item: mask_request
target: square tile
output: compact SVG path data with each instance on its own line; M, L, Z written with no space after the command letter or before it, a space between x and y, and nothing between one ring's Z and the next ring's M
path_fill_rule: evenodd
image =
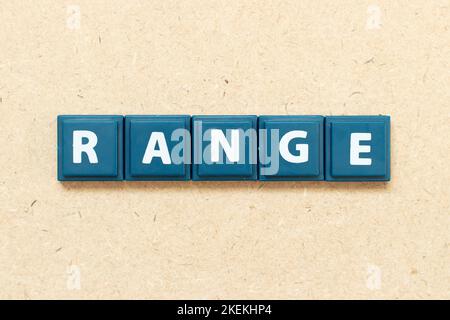
M184 115L157 115L145 116L133 115L125 117L125 144L126 180L145 180L149 181L186 180L190 180L191 147L190 124L190 116Z
M193 155L192 178L197 181L202 180L257 180L257 117L248 115L247 116L192 116L192 122L193 146Z
M326 118L325 123L326 133L325 137L326 143L326 180L333 181L390 181L390 116L332 116Z
M123 116L110 115L65 115L63 116L58 116L58 180L63 181L123 180Z
M259 140L259 180L266 181L283 181L298 180L302 181L315 180L324 180L324 149L323 126L324 118L321 116L261 116L258 118Z

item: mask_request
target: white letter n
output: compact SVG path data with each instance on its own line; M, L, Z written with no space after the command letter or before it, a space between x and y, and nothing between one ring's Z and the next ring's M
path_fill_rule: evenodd
M230 162L239 162L239 129L231 129L231 146L221 129L211 129L211 162L219 162L219 152L220 150L219 145L221 145L226 155Z

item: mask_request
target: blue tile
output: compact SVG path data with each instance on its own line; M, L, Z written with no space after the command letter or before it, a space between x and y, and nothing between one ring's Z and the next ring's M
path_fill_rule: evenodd
M323 126L324 118L321 116L261 116L258 118L259 140L259 180L268 181L283 181L298 180L302 181L315 180L324 180L324 171L323 166L324 150Z
M333 181L390 181L390 116L331 116L326 118L325 122L326 158L326 180Z
M193 144L193 153L192 180L257 180L257 117L246 115L244 116L192 116L192 122ZM213 144L211 138L215 141Z
M191 149L190 124L190 116L184 115L163 115L141 116L125 116L125 164L126 180L141 180L154 181L177 180L190 180Z
M66 115L62 116L58 116L58 180L63 181L78 181L123 180L123 116L107 115Z

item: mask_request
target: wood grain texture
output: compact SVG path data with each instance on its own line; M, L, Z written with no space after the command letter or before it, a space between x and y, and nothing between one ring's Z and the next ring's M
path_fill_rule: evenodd
M2 1L0 15L0 108L2 121L0 163L0 298L375 298L450 298L450 155L450 44L450 6L448 1L218 1L49 1L17 1ZM105 182L59 183L56 179L56 118L57 114L311 114L332 115L389 114L392 118L392 179L391 183L237 182Z

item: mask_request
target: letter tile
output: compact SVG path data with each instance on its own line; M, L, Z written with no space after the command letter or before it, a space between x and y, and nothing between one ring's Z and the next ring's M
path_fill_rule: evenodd
M63 181L82 181L123 180L123 116L113 115L60 115L57 120L58 126L58 180Z
M261 116L258 118L259 138L259 180L266 181L280 181L299 180L303 181L314 180L324 180L324 149L323 126L324 118L321 116Z
M133 115L125 117L125 138L126 180L143 180L154 181L177 180L190 180L191 148L190 123L190 116L186 115Z
M257 180L257 117L246 115L244 116L192 116L193 148L193 159L192 176L193 180Z
M325 122L326 158L326 180L331 181L390 181L390 116L331 116L326 118Z

